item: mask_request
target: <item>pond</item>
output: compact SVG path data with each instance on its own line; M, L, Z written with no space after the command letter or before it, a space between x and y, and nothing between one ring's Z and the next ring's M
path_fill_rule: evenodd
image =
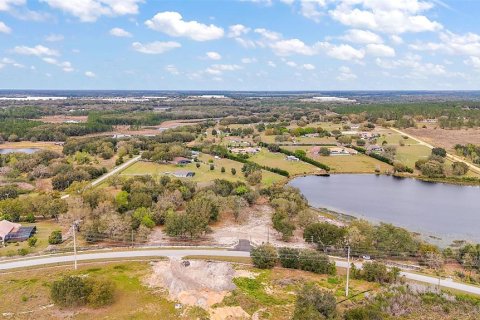
M332 175L328 177L310 176L296 178L288 184L299 189L313 207L329 209L338 212L347 214L374 222L386 222L418 232L425 236L441 237L444 243L454 240L469 240L480 242L480 187L451 185L440 183L431 183L409 178L399 178L390 176L361 174L347 174L343 175Z
M5 149L0 149L0 154L19 153L23 153L32 154L39 151L41 149L37 148L3 148Z

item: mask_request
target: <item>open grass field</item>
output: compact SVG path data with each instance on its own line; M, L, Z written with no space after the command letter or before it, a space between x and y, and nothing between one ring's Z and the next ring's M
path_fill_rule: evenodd
M396 159L401 162L410 167L413 168L415 167L415 162L421 159L427 159L431 154L431 149L423 145L416 144L416 145L397 146L397 152Z
M349 156L326 156L312 155L310 151L312 147L307 146L297 147L293 146L289 146L284 148L291 151L300 150L305 150L308 156L324 164L328 165L331 169L331 173L375 173L375 169L378 167L382 173L392 168L391 166L385 163L365 155L361 154Z
M38 240L36 246L32 248L29 247L27 241L13 243L9 243L4 247L0 247L0 256L9 256L18 255L18 250L23 249L27 249L28 253L32 253L41 251L48 247L48 238L52 231L60 229L59 225L53 221L42 221L34 223L20 223L24 226L37 226L37 231L36 236Z
M287 157L281 153L273 153L264 148L260 152L252 156L248 159L261 165L278 168L288 171L292 175L306 174L315 172L321 170L316 167L310 164L300 161L289 161L285 159Z
M469 129L451 130L436 128L436 126L428 125L428 128L410 128L404 129L405 132L426 142L434 146L441 147L445 148L448 151L453 153L453 147L457 144L462 144L464 145L468 143L476 144L480 144L480 129Z
M231 181L246 181L241 171L243 164L239 162L227 159L216 159L209 155L202 154L199 158L201 162L199 168L197 168L195 163L191 163L184 166L179 166L171 164L161 164L150 162L139 161L126 169L120 174L125 176L142 175L160 176L165 174L181 170L186 170L195 172L195 176L191 178L186 178L199 183L207 183L217 179L225 179ZM286 178L277 174L263 170L262 173L262 183L266 185L284 181ZM216 168L214 170L210 170L210 159ZM232 167L236 169L236 176L231 173ZM221 172L221 167L225 167L225 173Z
M207 311L197 307L187 307L175 308L176 302L168 299L167 293L163 290L148 288L143 281L151 272L149 262L121 262L82 264L76 272L69 267L56 267L0 274L0 310L14 319L56 319L60 318L79 319L209 319ZM336 276L319 275L303 271L277 268L272 270L259 270L251 267L234 265L234 267L249 271L254 277L239 277L232 279L237 288L220 303L212 307L219 308L240 307L250 315L258 311L261 319L276 319L283 320L290 319L294 310L295 293L304 282L313 282L334 293L338 301L344 300L345 277L343 273ZM59 308L50 301L50 287L53 282L65 275L77 275L85 277L100 278L111 280L115 285L115 298L113 304L99 308L86 307L74 308ZM379 285L362 281L351 280L350 286L351 296L367 290L378 291ZM365 294L360 294L349 301L341 304L340 308L365 300Z

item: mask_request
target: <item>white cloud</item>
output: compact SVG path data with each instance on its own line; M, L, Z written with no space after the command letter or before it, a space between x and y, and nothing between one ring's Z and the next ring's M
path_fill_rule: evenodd
M444 52L448 54L457 55L476 56L480 56L480 35L473 33L468 33L461 35L447 31L440 34L440 42L432 42L411 44L409 47L412 49L420 51L435 51Z
M304 64L300 67L302 67L302 69L308 70L312 71L310 70L314 70L317 68L314 65L310 64Z
M205 72L212 75L220 75L227 71L235 71L240 70L243 68L241 66L234 64L215 64L206 69Z
M336 79L340 81L344 81L353 80L357 78L357 75L354 74L349 67L345 66L343 66L339 68L339 73Z
M62 62L57 60L57 59L50 57L45 57L41 59L47 63L55 65L59 67L65 72L70 72L74 71L74 69L71 63L72 62L66 61Z
M281 34L264 28L258 28L254 30L254 32L261 35L265 40L272 41L276 41L281 39Z
M181 14L177 12L162 12L156 14L152 19L145 22L146 26L152 29L169 35L175 37L187 37L197 41L205 41L218 39L223 37L224 33L223 29L212 24L208 25L200 23L196 21L184 21Z
M0 65L4 66L6 65L10 65L17 68L24 68L25 66L21 64L16 62L15 60L8 58L2 58L0 61Z
M121 28L117 27L113 28L109 31L110 36L111 35L117 37L132 37L132 34L129 32Z
M303 16L316 22L319 22L321 18L324 14L323 10L326 6L326 0L301 0L300 3L300 12Z
M235 38L235 42L236 40L242 47L247 48L255 48L256 46L255 42L251 40L247 39L239 38Z
M0 0L0 11L9 11L15 6L20 6L26 4L26 0Z
M477 69L480 71L480 58L478 57L469 57L468 59L464 61L464 63Z
M22 46L16 46L13 50L14 53L25 55L32 55L41 57L42 56L59 56L59 55L58 51L49 48L42 45L38 45L34 47Z
M360 60L364 58L365 54L364 50L360 50L356 49L349 45L343 44L337 45L333 45L329 43L322 43L321 46L327 50L327 55L336 59L343 60Z
M210 51L206 53L207 58L211 59L212 60L220 60L222 57L218 52Z
M404 58L397 60L385 60L378 58L376 60L376 64L380 67L386 69L400 69L407 75L403 76L407 78L422 79L426 79L430 76L437 76L446 75L447 71L443 65L430 63L424 63L421 56L411 54L407 54Z
M250 32L251 29L241 24L230 25L229 30L228 37L235 38L242 36Z
M272 61L268 61L267 65L268 63L268 67L269 66L273 68L276 68L277 65Z
M425 12L433 7L432 3L416 0L396 0L392 1L380 0L342 0L334 9L329 11L330 16L334 19L345 25L357 28L364 28L380 32L395 34L399 34L409 32L415 32L438 31L444 27L439 23L431 20L421 13Z
M288 56L294 54L309 55L313 55L317 53L316 48L307 45L302 41L298 39L288 39L286 40L279 40L274 42L269 45L275 54L281 56Z
M64 40L64 36L60 34L51 34L45 37L46 42L47 41L50 42L58 42Z
M7 34L11 33L11 28L7 26L4 22L0 21L0 33L4 33Z
M355 43L364 44L379 44L383 43L383 41L381 37L375 33L369 31L357 29L349 29L341 39L351 42Z
M50 7L61 10L78 18L83 22L93 22L102 16L119 16L135 14L139 13L139 4L144 2L144 0L41 0L39 1L47 3Z
M287 61L286 64L287 66L292 67L297 67L297 63L296 63L293 61Z
M96 74L94 72L90 71L86 71L84 74L85 76L91 78L95 78L96 76Z
M403 40L400 36L396 35L391 35L390 38L393 43L397 45L403 44Z
M245 64L249 64L257 62L257 59L255 58L243 58L242 57L241 62Z
M176 66L171 64L166 66L165 65L165 70L171 74L174 75L179 75L180 73L176 67L174 67Z
M147 43L143 44L139 42L136 42L132 43L132 48L137 51L142 53L149 54L161 54L174 49L177 48L181 47L181 44L176 42L170 41L166 42L154 41L156 42Z
M394 57L396 54L394 49L393 48L383 44L368 44L366 48L368 54L369 54L376 57Z

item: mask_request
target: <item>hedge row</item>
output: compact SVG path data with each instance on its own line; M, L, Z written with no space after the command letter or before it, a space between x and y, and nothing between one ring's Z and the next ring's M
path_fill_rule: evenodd
M383 156L373 152L367 153L367 151L365 148L351 145L347 146L363 154L367 155L380 161L386 163L390 165L393 165L393 161Z

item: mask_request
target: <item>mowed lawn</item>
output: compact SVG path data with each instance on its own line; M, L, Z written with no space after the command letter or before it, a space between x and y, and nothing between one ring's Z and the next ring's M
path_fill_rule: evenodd
M196 167L196 162L181 166L170 164L160 164L152 162L146 162L140 161L134 164L123 171L121 175L125 176L146 175L159 176L177 171L184 170L195 172L195 176L191 178L185 178L196 182L203 183L210 182L216 179L225 179L231 181L245 181L242 171L243 164L239 162L227 159L216 159L210 155L202 154L199 158L201 162L199 168ZM262 170L262 184L269 185L286 180L286 178L277 174L268 171ZM231 172L231 168L235 168L237 174L233 175ZM214 170L210 170L210 159L214 166ZM225 173L221 172L221 167L225 167Z
M0 256L11 256L18 255L18 249L27 249L28 253L32 253L41 251L45 249L49 246L48 239L52 231L57 230L61 230L61 228L58 224L53 221L42 221L34 223L27 223L21 222L21 225L26 227L29 226L37 226L37 232L34 236L38 239L35 247L29 247L27 241L13 243L9 243L4 247L0 247Z
M264 148L260 152L250 157L249 160L258 164L281 169L288 171L292 175L304 174L316 172L320 170L320 169L310 164L300 161L290 161L286 160L286 155L279 153L275 153L271 152Z
M421 159L427 159L431 154L431 149L427 147L422 145L417 144L415 145L397 146L397 151L396 160L397 160L410 167L413 168L415 167L415 162Z

